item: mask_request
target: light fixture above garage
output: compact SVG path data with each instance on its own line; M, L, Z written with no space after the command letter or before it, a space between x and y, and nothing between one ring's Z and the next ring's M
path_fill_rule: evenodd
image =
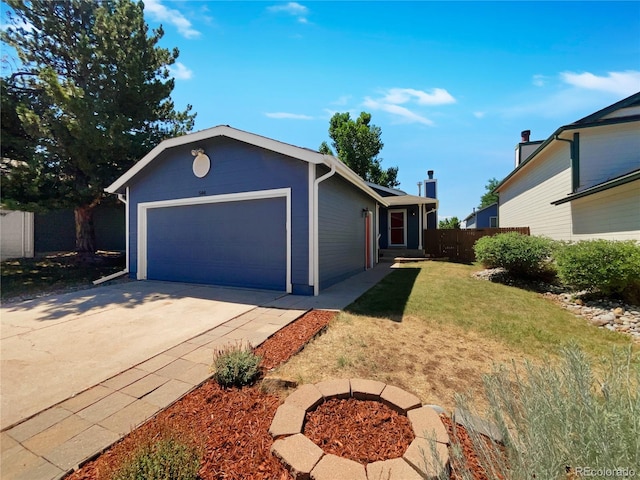
M211 162L209 157L204 153L204 149L200 148L191 151L191 153L195 158L192 167L194 175L199 178L202 178L206 176L210 170L211 166Z

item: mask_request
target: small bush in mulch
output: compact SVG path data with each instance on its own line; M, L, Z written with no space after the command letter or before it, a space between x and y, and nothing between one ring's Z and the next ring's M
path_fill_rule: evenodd
M214 358L213 367L214 371L213 378L223 387L240 387L251 384L256 380L260 373L259 365L261 358L253 352L250 346L238 343L233 345L228 345L218 348L214 354Z
M112 480L172 480L176 479L185 480L197 480L200 467L201 452L197 446L170 435L164 438L154 438L142 443L122 465L111 476Z

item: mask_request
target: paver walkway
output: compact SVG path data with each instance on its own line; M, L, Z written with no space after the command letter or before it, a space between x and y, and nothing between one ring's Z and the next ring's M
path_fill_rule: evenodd
M213 352L217 346L242 339L256 345L312 308L342 309L378 282L391 271L389 264L381 264L375 268L355 276L322 292L319 297L284 296L242 314L223 324L187 340L124 371L71 398L65 400L2 432L0 440L1 452L0 467L2 480L49 480L61 478L89 458L96 455L127 434L131 429L170 405L209 378Z

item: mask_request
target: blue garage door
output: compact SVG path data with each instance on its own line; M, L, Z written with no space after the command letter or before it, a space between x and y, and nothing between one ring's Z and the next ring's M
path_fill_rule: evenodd
M284 198L264 199L149 209L147 215L147 278L149 279L280 290L286 290L286 202Z

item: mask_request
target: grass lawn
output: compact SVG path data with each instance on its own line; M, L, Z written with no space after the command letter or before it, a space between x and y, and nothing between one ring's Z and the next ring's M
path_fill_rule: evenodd
M480 410L486 409L483 393L482 375L491 371L494 363L507 363L528 359L537 363L547 356L555 356L561 347L573 342L591 355L598 357L608 354L613 347L624 347L632 343L626 336L593 327L536 293L472 278L471 273L480 267L438 262L408 265L392 273L335 319L326 333L307 346L301 353L276 370L275 374L305 383L312 383L331 378L364 377L390 383L416 393L424 403L435 403L450 409L454 407L454 393L472 393Z
M1 280L1 301L9 301L15 298L27 298L47 293L52 293L73 287L89 285L95 280L123 269L125 265L124 256L111 252L100 252L90 259L80 257L74 252L61 252L38 257L9 260L2 262L0 266Z

